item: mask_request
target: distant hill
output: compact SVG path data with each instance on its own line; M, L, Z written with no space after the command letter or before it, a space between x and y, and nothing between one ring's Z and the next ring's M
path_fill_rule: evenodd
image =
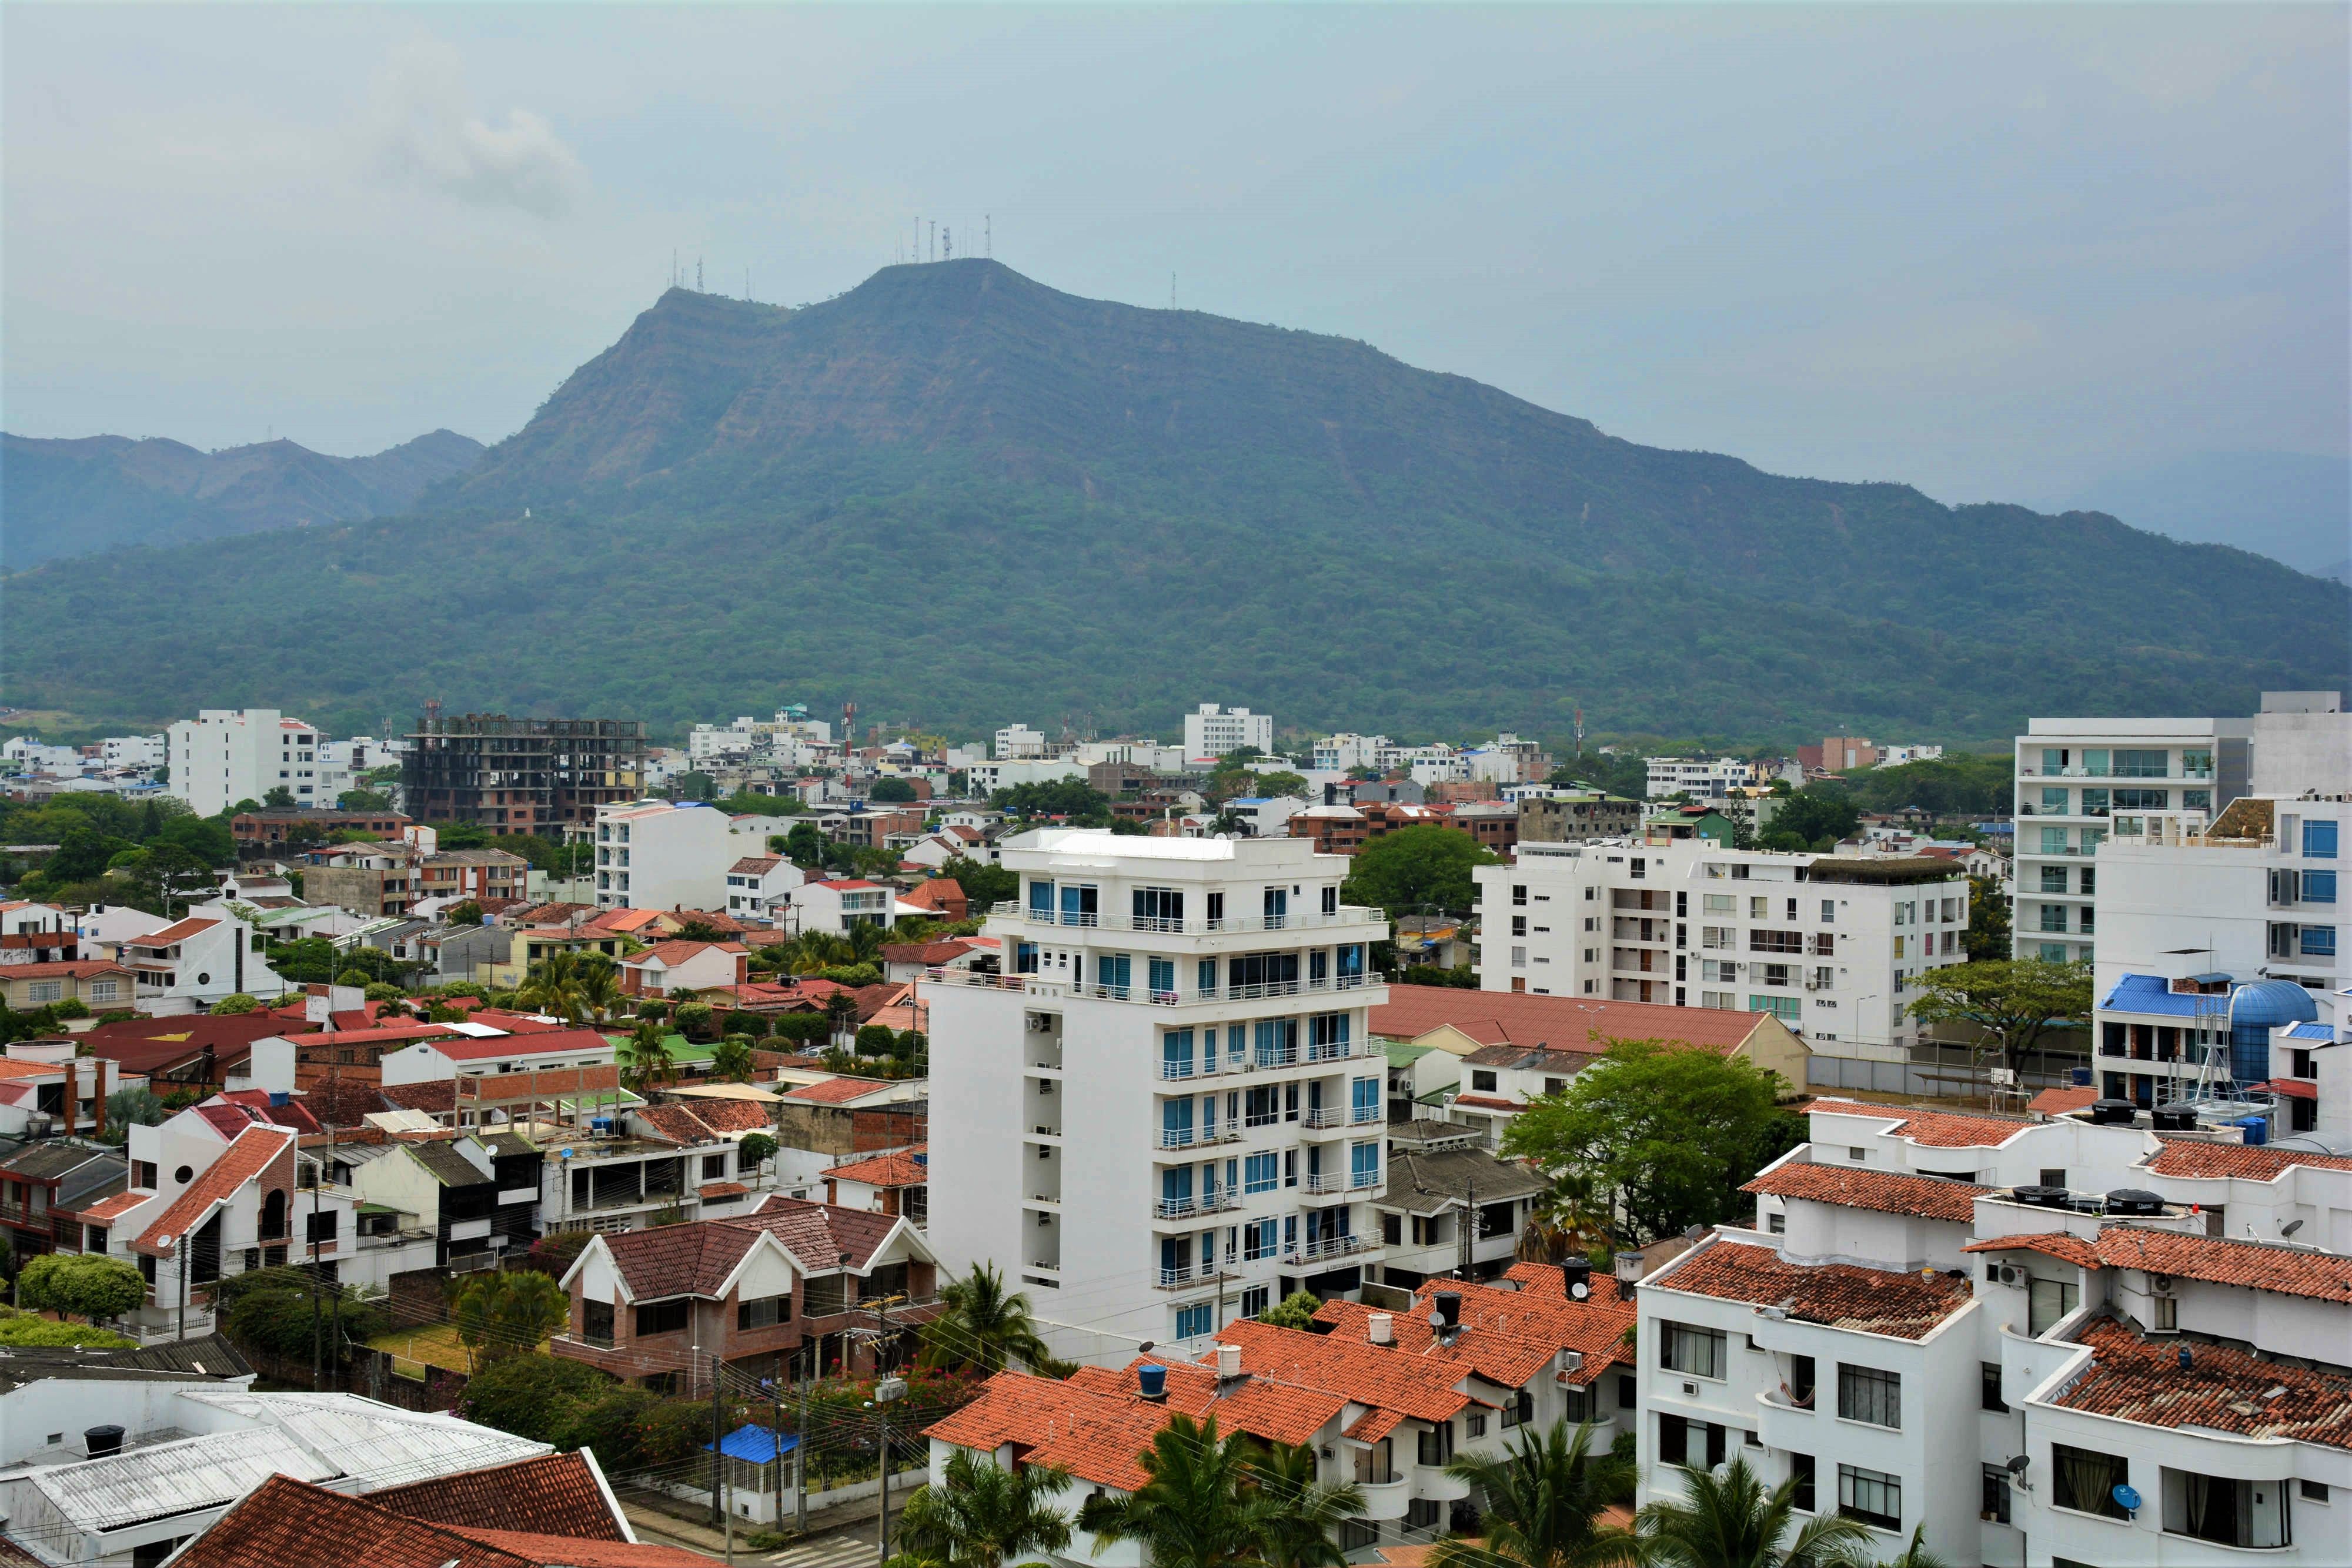
M2147 465L2111 473L2075 493L2074 504L2097 507L2170 538L2197 542L2228 543L2268 556L2314 575L2352 581L2352 459L2287 452L2193 453Z
M207 704L267 701L332 724L416 705L640 716L663 727L803 700L971 731L1015 719L1166 730L1195 701L1245 702L1287 723L1454 732L1492 725L1557 735L1579 703L1594 728L1799 737L1842 725L1925 739L2007 736L2030 714L2247 712L2260 689L2345 685L2352 593L2238 549L2172 542L2097 514L1939 505L1906 486L1775 477L1729 456L1641 447L1467 379L1414 370L1361 343L1184 312L1142 309L1063 295L985 259L887 268L837 299L793 311L672 289L554 392L525 429L420 497L411 517L340 527L298 553L248 539L77 562L7 580L12 641L0 701L149 721ZM215 634L198 650L179 631L200 608Z
M221 537L404 513L428 484L465 472L485 451L479 443L444 429L367 457L331 458L284 440L206 453L171 440L108 436L59 440L0 434L0 566L14 570L51 559L142 545L178 545Z

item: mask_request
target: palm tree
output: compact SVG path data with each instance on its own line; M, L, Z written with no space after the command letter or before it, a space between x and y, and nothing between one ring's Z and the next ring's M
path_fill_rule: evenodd
M1924 1524L1916 1526L1904 1552L1898 1556L1883 1564L1879 1568L1948 1568L1946 1562L1924 1546Z
M1520 1260L1557 1263L1571 1256L1580 1256L1610 1240L1605 1207L1597 1202L1592 1176L1584 1171L1563 1171L1554 1177L1550 1189L1531 1203L1528 1219L1517 1243L1516 1255Z
M852 963L866 963L876 959L886 939L886 928L881 923L873 921L858 921L848 927L847 939Z
M1447 1464L1447 1473L1483 1492L1486 1532L1483 1547L1448 1539L1435 1543L1430 1568L1489 1568L1496 1557L1530 1568L1586 1568L1636 1562L1640 1544L1630 1532L1596 1522L1630 1478L1632 1465L1615 1455L1591 1451L1596 1427L1562 1419L1543 1433L1523 1428L1510 1448L1500 1458L1464 1455Z
M1832 1514L1817 1515L1790 1535L1796 1518L1794 1476L1769 1492L1743 1458L1738 1458L1717 1474L1695 1467L1685 1469L1685 1500L1652 1502L1642 1510L1636 1523L1645 1563L1663 1568L1843 1568L1866 1562L1862 1550L1872 1535L1860 1521Z
M710 1061L714 1076L732 1082L749 1082L754 1071L754 1047L747 1038L729 1035L713 1047Z
M1255 1441L1243 1433L1221 1438L1213 1417L1200 1423L1177 1412L1139 1459L1149 1479L1141 1488L1123 1496L1097 1494L1088 1499L1079 1513L1079 1525L1095 1532L1097 1551L1119 1541L1137 1542L1153 1568L1264 1568L1265 1525L1271 1510L1247 1483Z
M639 1020L630 1037L617 1047L615 1059L625 1083L638 1091L677 1082L678 1072L663 1021L655 1019Z
M942 1485L925 1485L908 1500L898 1528L902 1552L918 1561L945 1564L949 1568L999 1568L1006 1560L1032 1551L1056 1552L1067 1545L1073 1534L1069 1519L1049 1502L1068 1482L1069 1471L1055 1466L1030 1465L1015 1472L1000 1468L992 1458L960 1448L945 1463Z
M1320 1484L1314 1446L1265 1443L1249 1458L1250 1483L1264 1509L1260 1528L1261 1554L1269 1568L1343 1568L1347 1559L1334 1538L1339 1524L1363 1512L1363 1497L1355 1483Z
M924 1330L923 1363L930 1366L995 1373L1016 1360L1035 1370L1053 1364L1032 1313L1030 1301L1024 1293L1006 1291L1002 1273L990 1263L977 1262L964 1278L952 1281L940 1291L942 1311Z
M847 939L829 932L814 931L803 933L791 942L790 969L795 975L814 973L825 968L845 967L856 961L855 950Z
M557 951L532 966L525 985L517 992L517 1000L539 1011L575 1025L584 1020L587 1009L580 975L578 959L569 952Z
M580 998L599 1023L605 1020L619 1005L624 995L617 967L612 959L602 954L589 954L578 961L577 982Z

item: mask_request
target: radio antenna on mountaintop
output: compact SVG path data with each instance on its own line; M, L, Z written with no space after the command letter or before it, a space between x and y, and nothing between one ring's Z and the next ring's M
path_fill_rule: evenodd
M702 259L698 256L697 264L696 279L697 277L696 291L699 293L704 291L703 268Z
M951 228L941 232L941 259L952 259L952 236Z
M1171 311L1177 308L1176 273L1171 270L1171 279L1170 308Z
M983 257L992 258L992 215L984 214L983 244Z

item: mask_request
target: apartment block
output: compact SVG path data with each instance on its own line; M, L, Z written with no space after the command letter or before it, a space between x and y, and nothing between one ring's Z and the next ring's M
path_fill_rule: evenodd
M333 799L319 790L319 731L274 709L203 710L195 720L176 722L168 727L169 790L199 816L217 815L241 800L263 801L272 789L284 787L299 806L332 806Z
M1263 752L1271 752L1274 746L1274 721L1269 714L1255 714L1245 707L1224 709L1213 703L1204 703L1184 716L1184 752L1188 758L1196 759L1221 757L1243 747L1254 747Z
M1924 971L1966 961L1959 939L1970 917L1966 873L1948 861L1730 851L1703 839L1653 839L1588 844L1520 843L1516 865L1479 868L1482 989L1769 1013L1804 1039L1814 1055L1899 1061L1919 1037L1905 1009Z
M1223 1326L1303 1286L1329 1296L1356 1291L1381 1253L1385 1061L1370 1049L1365 1013L1387 993L1367 967L1370 945L1388 931L1381 912L1339 903L1347 862L1297 839L1143 839L1081 830L1045 830L1004 841L1002 862L1021 876L1021 900L987 922L1009 962L1002 977L943 968L928 975L933 1099L959 1110L930 1128L930 1236L951 1271L990 1260L1029 1292L1041 1317L1128 1343L1202 1345Z
M504 715L445 716L428 711L402 757L404 810L418 821L473 821L497 833L557 834L565 823L588 823L601 807L634 801L643 793L646 755L644 724L635 720L513 718Z
M773 818L736 819L721 810L699 803L640 800L597 808L591 831L595 851L594 897L600 907L719 911L729 908L729 875L748 852L761 850Z
M1647 758L1647 796L1654 800L1684 791L1700 800L1723 798L1731 788L1749 786L1757 781L1753 766L1740 759L1657 757Z
M1539 795L1522 795L1517 802L1518 812L1517 841L1554 843L1584 843L1605 838L1625 838L1640 833L1643 809L1641 802L1612 797L1600 791L1560 789Z

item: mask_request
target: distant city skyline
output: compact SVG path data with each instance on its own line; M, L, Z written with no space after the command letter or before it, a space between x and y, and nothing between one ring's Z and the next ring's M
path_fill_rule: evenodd
M2342 8L847 10L16 8L6 12L0 233L7 246L0 423L20 435L161 435L206 447L285 437L334 455L378 451L440 425L496 442L658 294L675 254L711 288L788 304L848 289L938 225L1053 287L1147 306L1180 307L1363 340L1412 364L1471 376L1638 443L1731 453L1774 473L1911 482L1941 500L2104 505L2142 526L2164 526L2138 471L2279 472L2272 492L2332 500L2347 431L2347 26Z

